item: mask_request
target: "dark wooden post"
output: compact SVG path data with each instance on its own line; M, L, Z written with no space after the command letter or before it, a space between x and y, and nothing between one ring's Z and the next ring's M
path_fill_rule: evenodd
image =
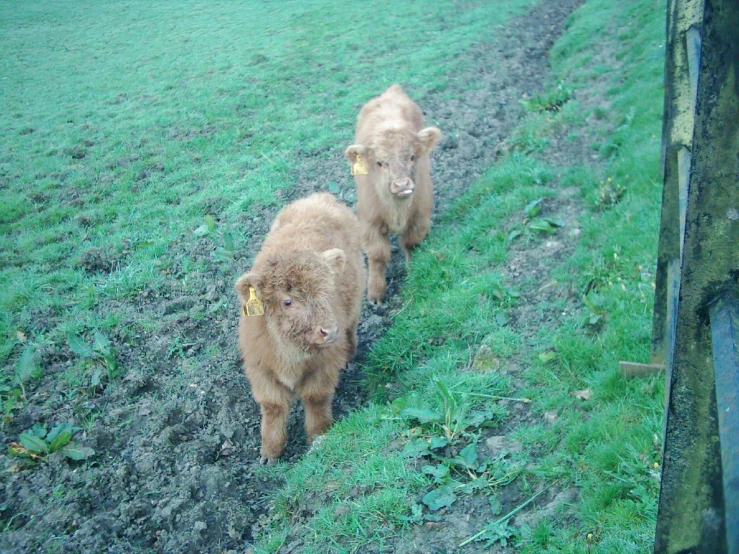
M662 172L664 181L653 322L651 363L670 365L668 357L674 340L675 313L680 282L680 265L683 246L684 226L694 121L694 112L700 53L700 28L702 24L703 0L668 0L665 72L665 99L663 117L662 148Z
M668 1L668 59L666 64L665 121L663 132L665 182L654 325L653 356L667 359L668 373L667 413L662 480L655 544L655 554L739 554L739 404L739 357L737 349L739 281L739 0ZM696 94L687 93L693 80ZM682 184L686 203L680 202ZM695 116L683 118L687 109ZM678 290L672 303L668 299ZM685 141L686 128L691 138Z

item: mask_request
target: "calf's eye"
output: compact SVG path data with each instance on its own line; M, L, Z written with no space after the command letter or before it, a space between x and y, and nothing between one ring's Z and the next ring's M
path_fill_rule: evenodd
M415 155L411 155L410 159L412 162L415 161L416 158Z
M377 164L379 167L383 167L381 166L383 165L382 162L378 161Z
M292 301L288 299L283 302L283 305L286 307L290 307L292 305Z

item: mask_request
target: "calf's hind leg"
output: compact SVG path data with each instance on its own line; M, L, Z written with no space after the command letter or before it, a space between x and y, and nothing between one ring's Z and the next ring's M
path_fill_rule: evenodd
M410 223L409 225L402 235L401 242L406 260L407 265L410 261L410 252L415 247L425 238L429 231L431 226L430 215L425 217L419 218Z
M356 323L350 327L351 328L346 329L347 349L347 362L351 361L355 357L357 350L358 343L357 328Z
M367 253L369 260L369 270L367 294L368 301L373 304L379 304L385 297L387 285L385 275L386 265L390 258L391 254L391 245L388 237L386 233L382 233L377 227L371 226L365 226L362 239L364 249Z

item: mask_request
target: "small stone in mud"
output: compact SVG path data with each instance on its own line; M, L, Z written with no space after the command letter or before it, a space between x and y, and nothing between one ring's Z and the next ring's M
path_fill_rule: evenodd
M205 522L201 521L196 521L194 524L193 528L195 532L201 532L207 529L207 525Z
M77 160L84 159L86 156L86 150L83 148L79 146L75 146L75 147L69 150L68 151L69 155L74 159Z
M549 250L558 250L562 248L564 246L562 242L555 240L548 240L543 243L544 248L548 249Z
M230 440L226 439L221 446L220 452L220 456L230 456L233 452L234 449L233 444Z
M493 436L486 439L485 444L490 451L490 455L493 457L504 451L511 452L517 452L521 450L521 446L518 442L510 440L504 435L499 435L497 436Z
M134 391L147 385L151 378L149 375L143 374L141 370L137 369L132 369L127 373L123 379L123 381L129 385Z
M478 349L475 355L472 367L475 371L486 372L500 367L500 361L495 357L491 348L487 345L483 344Z
M168 303L164 308L164 314L169 315L178 312L188 310L194 306L196 302L195 298L189 297L180 297Z
M450 134L443 137L440 146L442 150L456 149L460 143L455 135Z
M174 321L176 323L182 323L186 322L189 318L189 314L182 312L184 313L180 313L175 316Z
M351 511L350 507L346 504L340 504L336 509L334 513L334 518L338 519L350 513Z
M376 330L381 329L384 323L384 319L379 315L375 314L371 314L364 318L360 323L360 327L364 329L371 330Z

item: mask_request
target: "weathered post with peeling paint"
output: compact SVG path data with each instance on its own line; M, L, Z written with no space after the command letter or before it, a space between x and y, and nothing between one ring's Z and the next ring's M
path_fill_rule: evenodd
M655 546L655 554L739 554L739 291L739 0L668 0L668 10L663 141L664 188L654 316L652 362L666 362L668 387L663 468Z
M665 99L663 117L662 148L662 170L664 182L656 283L652 341L652 363L669 363L668 356L674 343L674 327L680 278L680 267L682 254L690 163L700 54L700 30L704 7L703 0L668 0L665 72Z

